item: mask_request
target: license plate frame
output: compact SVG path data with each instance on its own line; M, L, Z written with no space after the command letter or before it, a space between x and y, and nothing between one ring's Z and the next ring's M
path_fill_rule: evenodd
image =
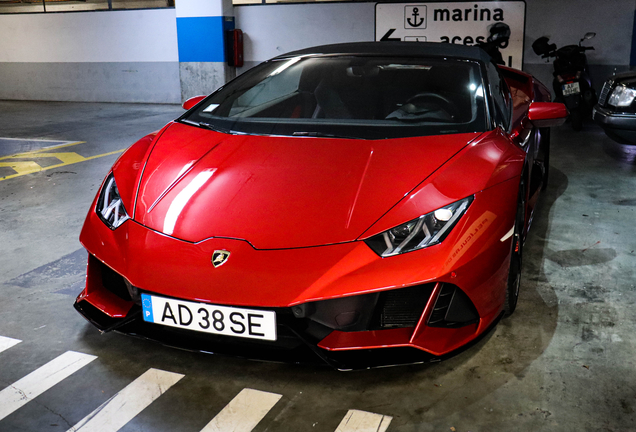
M573 82L571 83L566 83L562 85L563 96L567 96L571 95L580 94L581 93L580 86L579 82Z
M277 341L276 312L269 310L261 310L217 305L164 297L151 294L141 293L143 320L146 322L194 331L219 335L271 341Z

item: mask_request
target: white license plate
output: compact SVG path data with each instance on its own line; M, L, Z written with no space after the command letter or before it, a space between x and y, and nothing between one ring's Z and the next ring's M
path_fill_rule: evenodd
M562 88L563 92L563 95L566 96L574 94L578 94L582 91L580 91L580 86L578 82L573 82L575 83L569 83L563 84Z
M221 335L276 341L276 315L274 311L254 310L171 299L147 294L142 294L143 317L144 321L168 326Z

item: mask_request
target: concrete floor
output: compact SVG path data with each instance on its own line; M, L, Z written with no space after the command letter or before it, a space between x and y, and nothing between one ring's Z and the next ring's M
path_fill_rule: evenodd
M0 421L0 431L66 431L150 368L183 374L183 378L124 426L120 431L199 431L245 387L283 395L253 431L299 431L334 432L350 408L393 417L387 431L636 431L636 276L633 271L636 264L636 166L630 149L613 144L594 124L577 133L567 126L553 130L550 186L542 198L525 251L522 288L517 312L477 345L449 360L436 364L343 373L325 368L261 363L179 351L115 334L101 335L71 307L82 286L86 255L78 241L79 230L95 192L117 155L106 156L1 181L14 170L0 167L0 335L23 341L0 353L0 389L7 387L69 350L97 356L93 361ZM31 141L0 141L0 157L49 145L35 139L86 143L69 146L67 150L86 158L125 148L146 133L159 128L182 112L178 106L21 102L0 102L0 138L23 138Z

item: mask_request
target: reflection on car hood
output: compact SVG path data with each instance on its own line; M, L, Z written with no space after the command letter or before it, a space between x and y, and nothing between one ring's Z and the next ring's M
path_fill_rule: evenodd
M245 239L258 249L271 249L304 247L352 241L358 237L410 191L476 137L477 133L370 141L321 138L230 135L177 123L169 127L157 142L147 162L140 185L133 219L152 229L194 243L213 236Z

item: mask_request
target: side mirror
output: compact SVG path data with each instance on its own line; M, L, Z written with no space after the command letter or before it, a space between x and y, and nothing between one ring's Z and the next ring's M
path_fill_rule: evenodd
M530 104L528 112L528 119L534 126L539 128L557 126L563 125L568 115L568 111L564 104L552 102L534 102Z
M182 104L183 109L188 110L190 109L207 97L208 96L202 95L198 95L200 96L195 96L188 99Z
M595 32L589 32L584 35L583 40L588 40L593 38L597 35L596 34Z

